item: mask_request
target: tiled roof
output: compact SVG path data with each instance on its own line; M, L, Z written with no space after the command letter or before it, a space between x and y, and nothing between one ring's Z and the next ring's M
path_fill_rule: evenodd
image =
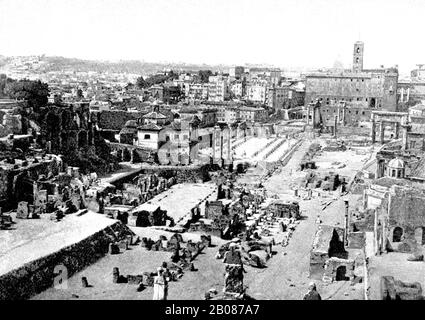
M139 129L144 130L159 131L163 128L162 127L157 125L153 123L149 123L141 126L139 126Z
M162 119L166 119L166 116L158 112L154 111L144 115L143 118Z

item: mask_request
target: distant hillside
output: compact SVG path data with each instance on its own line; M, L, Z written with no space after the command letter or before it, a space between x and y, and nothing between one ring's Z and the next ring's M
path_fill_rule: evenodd
M202 64L165 63L155 63L132 60L124 60L116 62L104 61L82 60L82 59L53 56L42 56L40 62L42 62L39 71L49 72L50 71L61 71L70 70L78 72L90 72L88 71L100 72L123 73L121 72L146 75L166 69L180 70L183 71L209 69L213 71L227 71L231 66L218 65L218 66ZM8 62L10 58L0 56L0 65Z

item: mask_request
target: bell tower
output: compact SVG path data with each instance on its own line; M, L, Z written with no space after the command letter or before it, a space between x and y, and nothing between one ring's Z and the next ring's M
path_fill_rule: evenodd
M353 61L353 71L356 72L361 72L363 69L363 65L364 47L364 43L360 41L358 41L354 44Z

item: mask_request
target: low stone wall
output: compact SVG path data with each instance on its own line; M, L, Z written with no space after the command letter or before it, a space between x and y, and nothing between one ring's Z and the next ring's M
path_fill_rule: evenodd
M67 247L47 256L38 259L26 264L19 268L0 276L0 300L19 300L28 299L37 294L49 288L55 284L55 278L59 276L55 272L55 268L62 265L66 268L68 278L77 272L92 264L105 255L108 251L108 247L110 242L123 239L128 235L133 233L125 226L121 222L117 222L79 242Z
M149 168L143 170L144 173L157 173L159 176L170 177L174 176L176 179L176 183L197 183L211 180L208 172L212 170L209 165L203 165L201 166L182 167L176 166L159 166L155 167L153 166Z

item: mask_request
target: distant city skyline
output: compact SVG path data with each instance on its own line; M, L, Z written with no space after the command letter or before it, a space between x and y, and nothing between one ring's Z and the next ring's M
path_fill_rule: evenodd
M338 60L347 68L351 67L354 41L360 40L365 43L364 68L390 67L397 65L402 73L407 73L418 64L425 63L425 47L418 33L423 28L421 16L425 10L425 2L420 0L359 0L355 1L337 0L230 0L114 0L0 0L0 54L8 56L27 55L45 55L95 60L137 60L151 62L169 62L220 65L268 64L288 68L312 68L333 67Z

